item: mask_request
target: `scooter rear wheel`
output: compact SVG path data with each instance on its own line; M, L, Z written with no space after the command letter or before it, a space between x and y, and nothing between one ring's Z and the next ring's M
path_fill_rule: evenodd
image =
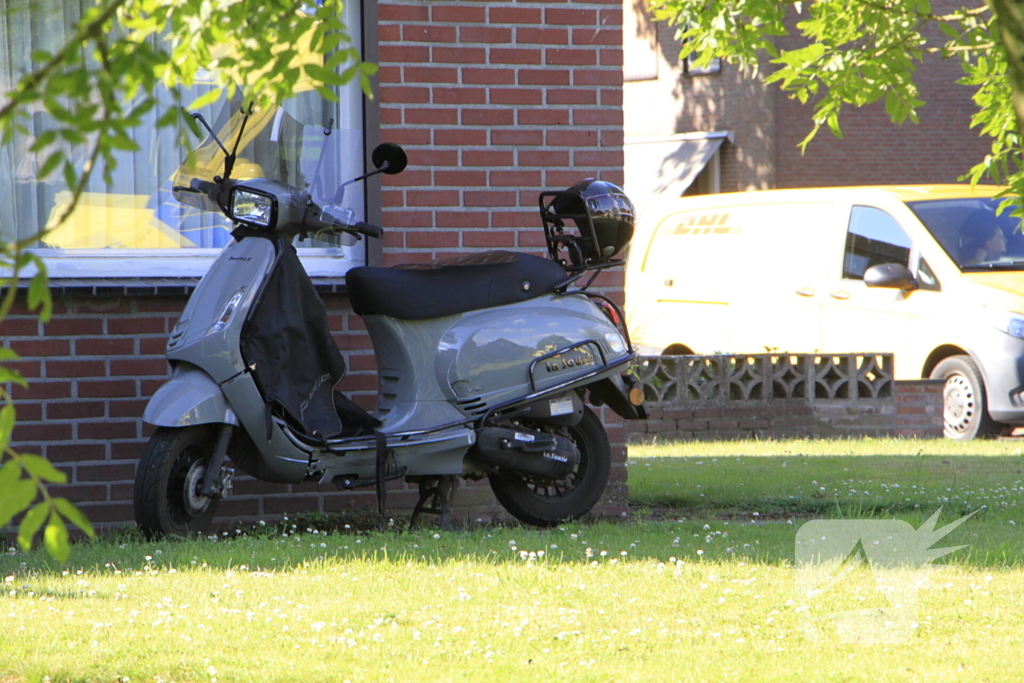
M497 499L508 512L521 521L535 526L550 527L581 517L592 509L604 492L609 478L611 461L610 448L606 432L598 417L586 406L583 417L577 425L568 429L568 435L580 452L579 463L568 477L555 481L529 480L502 472L489 475L489 483Z
M201 495L200 490L216 436L215 425L198 425L180 428L159 427L149 441L137 469L134 491L134 506L137 525L147 539L165 536L188 536L206 531L215 514L219 499Z

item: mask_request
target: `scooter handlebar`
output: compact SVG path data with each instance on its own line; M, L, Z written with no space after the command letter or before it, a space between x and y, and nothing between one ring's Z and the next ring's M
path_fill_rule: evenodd
M361 221L356 221L353 212L349 209L334 205L328 205L321 208L311 203L308 208L305 223L307 227L317 230L339 231L358 234L376 238L382 236L383 230L378 226Z
M375 225L360 221L353 226L359 233L368 237L379 238L383 233L383 228Z

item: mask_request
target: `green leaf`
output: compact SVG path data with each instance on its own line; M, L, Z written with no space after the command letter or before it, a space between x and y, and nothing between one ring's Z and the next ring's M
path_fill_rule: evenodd
M37 180L41 181L46 179L60 164L64 157L62 150L56 150L49 155L37 173Z
M7 525L11 519L30 505L37 495L37 488L31 480L20 478L22 468L13 462L9 462L0 471L0 520L0 527Z
M64 180L68 187L76 187L78 176L73 164L68 161L65 161L63 170Z
M95 537L95 532L91 524L85 515L67 499L62 497L52 499L57 510L62 516L84 532L90 537Z
M49 521L44 532L44 546L48 554L62 563L68 559L70 552L69 535L66 526L58 513L54 512L50 516Z
M157 127L167 127L176 124L182 117L178 108L170 108L160 116L156 123ZM186 117L191 120L190 116Z
M20 466L15 460L10 460L0 467L0 491L6 491L7 487L13 486L15 482L19 481L21 472ZM4 526L1 522L0 526Z
M127 151L131 152L139 150L139 144L123 133L116 133L106 136L111 149Z
M24 388L28 388L28 383L20 373L14 370L0 366L0 383L12 382Z
M30 146L30 151L37 152L42 150L49 145L56 141L58 135L57 131L51 129L39 134L36 138L35 142ZM40 172L39 177L43 176Z
M27 296L27 303L30 310L34 310L39 309L39 317L44 323L50 320L52 313L52 301L45 266L40 259L34 259L39 270L31 279Z
M9 403L0 408L0 452L5 451L10 441L16 418L16 411L13 405Z
M49 511L49 506L44 502L40 502L30 509L25 515L21 521L18 532L18 541L20 546L24 552L30 551L32 546L32 540L45 520Z
M195 110L216 103L222 96L222 88L214 88L204 94L198 97L188 105L188 109Z
M326 85L343 85L341 77L334 71L317 64L306 64L303 68L308 76Z
M38 478L47 482L59 484L64 484L67 480L66 474L62 472L55 467L47 460L40 455L22 454L20 458L24 469Z

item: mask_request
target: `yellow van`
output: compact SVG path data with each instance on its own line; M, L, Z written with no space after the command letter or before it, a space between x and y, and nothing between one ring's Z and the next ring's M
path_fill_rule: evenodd
M992 435L1024 422L1024 235L1009 209L999 213L1001 186L934 185L783 190L712 195L674 199L646 210L641 218L627 270L626 300L630 333L638 350L646 355L736 353L894 353L896 379L945 378L944 433L957 440Z

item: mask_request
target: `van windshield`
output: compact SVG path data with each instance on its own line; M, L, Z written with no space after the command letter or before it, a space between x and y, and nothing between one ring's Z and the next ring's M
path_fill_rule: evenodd
M1002 198L958 198L907 202L908 206L962 271L1009 270L1024 270L1024 234L1021 230L1021 220L1010 216L1012 209L1008 207L999 213Z

